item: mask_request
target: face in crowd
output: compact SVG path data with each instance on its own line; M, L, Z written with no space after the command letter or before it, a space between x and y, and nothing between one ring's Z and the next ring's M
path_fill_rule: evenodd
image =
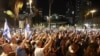
M7 53L8 55L11 51L12 53L12 49L10 45L11 44L7 44L7 43L3 45L3 52Z
M0 44L1 46L4 42L2 38L0 38Z

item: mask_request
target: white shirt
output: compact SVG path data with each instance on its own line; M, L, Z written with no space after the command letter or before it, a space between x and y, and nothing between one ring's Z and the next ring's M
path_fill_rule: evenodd
M42 48L36 47L34 53L35 56L43 56L43 49L45 48Z
M7 56L9 55L3 52L0 56Z

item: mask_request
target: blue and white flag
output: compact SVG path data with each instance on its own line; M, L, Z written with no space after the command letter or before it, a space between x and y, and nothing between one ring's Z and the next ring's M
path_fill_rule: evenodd
M6 18L5 20L3 32L3 37L9 42L11 38L10 31Z
M31 35L30 25L28 24L26 24L25 31L25 37L29 39L30 39Z

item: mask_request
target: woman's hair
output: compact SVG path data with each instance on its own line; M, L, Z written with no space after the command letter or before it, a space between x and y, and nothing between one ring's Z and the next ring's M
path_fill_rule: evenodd
M84 54L84 56L96 56L97 55L97 51L98 45L96 43L93 43L89 44L89 45L85 51Z
M19 46L22 42L22 40L17 40L17 43Z
M15 56L17 55L13 52L14 53L9 53L8 56Z
M74 44L71 44L68 48L69 52L72 53L76 53L77 52L79 48L78 44L72 43Z
M0 56L3 51L3 48L4 47L0 46Z

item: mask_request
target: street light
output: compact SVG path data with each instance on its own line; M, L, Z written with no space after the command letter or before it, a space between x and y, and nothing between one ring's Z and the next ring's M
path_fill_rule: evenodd
M84 24L86 21L87 17L90 13L91 12L87 12L84 16L85 16L85 19Z
M53 2L53 0L49 0L49 16L48 14L49 18L48 16L49 21L49 25L48 25L51 30L51 16L50 18L51 14L51 10Z
M10 10L5 11L3 12L13 18L15 17L14 13Z
M97 11L95 10L91 10L90 13L95 13Z
M93 24L93 19L94 13L97 11L94 9L89 12L92 14L92 22Z
M32 0L29 0L30 10L30 14L32 13L32 9L31 11L32 5L31 7L32 3Z

